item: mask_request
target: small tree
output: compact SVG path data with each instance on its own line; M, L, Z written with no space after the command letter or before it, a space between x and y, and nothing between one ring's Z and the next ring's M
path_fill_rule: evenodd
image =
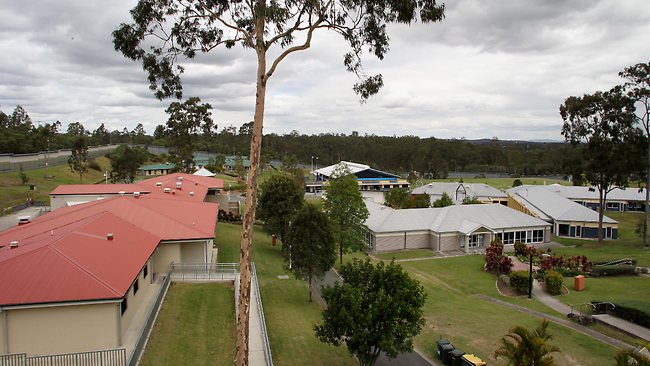
M264 228L269 232L277 235L280 241L284 243L291 221L304 204L304 192L302 187L298 185L293 177L287 173L277 172L272 175L266 181L261 184L257 210L258 218L264 221ZM284 244L282 250L284 254L288 254Z
M412 194L404 204L403 208L426 208L430 207L430 195L425 193L421 194Z
M369 259L362 261L354 259L352 263L343 264L340 272L344 282L325 287L322 292L328 307L323 311L323 322L315 327L316 336L319 340L337 346L344 343L351 354L355 355L361 365L373 365L382 351L389 357L394 358L400 353L413 350L413 339L420 331L425 322L421 315L426 297L423 286L416 280L412 279L401 267L393 262L387 265L382 262L373 265Z
M296 216L289 229L286 240L288 248L292 272L299 278L307 278L309 286L309 301L312 302L312 288L311 286L313 277L320 278L334 265L336 258L336 244L334 240L328 218L317 208L312 205L304 205L302 209Z
M467 196L462 200L462 204L465 205L477 204L481 204L484 202L482 202L475 196Z
M547 320L543 320L540 326L532 330L519 326L512 328L508 334L501 339L501 347L495 351L494 356L495 359L502 357L508 360L507 366L554 366L555 364L552 353L561 351L555 346L547 343L553 338L547 329L549 324Z
M75 139L73 147L71 151L71 155L68 160L68 164L72 172L78 173L80 177L80 183L83 183L83 175L88 169L88 163L87 159L88 153L88 148L84 136L79 136Z
M24 171L22 165L19 165L19 176L23 185L24 185L29 181L29 177L27 175Z
M517 187L523 185L523 182L519 179L515 179L513 182L512 187Z
M326 213L332 223L335 239L339 248L340 263L343 264L342 257L345 252L362 250L364 246L365 230L364 223L369 214L360 192L358 183L356 178L344 164L339 164L334 171L326 189L326 195L323 205Z
M405 203L409 198L409 194L408 190L401 188L395 188L390 190L384 194L385 202L384 204L392 208L400 208L404 207Z
M445 192L443 192L442 197L433 202L433 207L438 208L440 208L450 206L454 204L454 203L450 196Z
M193 162L193 153L197 146L200 135L209 135L212 129L213 123L210 110L212 108L210 104L206 103L201 104L201 99L197 97L192 97L182 103L178 102L172 102L166 110L169 116L166 126L165 134L171 143L170 158L182 172L190 173Z
M111 182L132 182L137 174L138 168L148 159L148 152L144 149L137 147L133 148L133 149L126 145L119 145L114 151L107 155L111 161L111 169L112 167L111 178Z

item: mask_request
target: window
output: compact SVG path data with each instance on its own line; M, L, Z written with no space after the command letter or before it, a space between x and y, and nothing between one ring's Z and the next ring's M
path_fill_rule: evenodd
M515 232L506 232L503 234L503 238L502 243L505 244L513 244L515 241Z
M606 232L606 237L608 238L612 238L612 227L607 227Z
M125 296L122 301L120 305L121 313L121 315L123 315L127 309L127 299Z
M133 285L133 294L135 295L139 289L139 283L138 279L136 279Z
M559 224L558 231L558 236L569 236L569 225L565 224Z
M148 274L148 263L146 264L145 265L143 269L143 278L146 278Z
M482 234L473 234L475 235L471 235L469 239L469 246L470 248L474 248L478 247L483 246L484 235Z

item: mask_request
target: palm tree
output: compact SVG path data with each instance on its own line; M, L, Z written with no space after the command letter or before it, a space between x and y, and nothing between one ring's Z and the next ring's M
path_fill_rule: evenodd
M494 358L503 357L509 360L507 366L554 366L555 362L551 353L561 351L555 346L547 343L553 338L547 330L549 323L545 319L538 328L531 330L521 326L517 326L511 329L509 333L501 339L502 344L500 348L495 351Z
M650 357L647 356L634 350L620 350L615 357L616 362L616 366L650 366Z

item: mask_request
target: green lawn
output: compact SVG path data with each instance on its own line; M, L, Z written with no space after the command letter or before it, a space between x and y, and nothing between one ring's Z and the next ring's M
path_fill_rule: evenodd
M616 240L607 240L600 244L595 240L572 239L556 237L553 240L565 245L569 247L554 249L556 253L570 256L579 255L585 255L593 262L602 262L616 259L627 258L635 258L640 266L650 266L650 250L642 249L642 238L635 234L634 231L638 223L643 217L643 213L631 212L605 212L607 216L619 222L619 238Z
M296 279L288 273L280 253L280 246L273 247L269 236L255 225L253 239L253 260L256 266L273 357L274 365L355 365L356 361L347 352L346 348L329 346L317 340L312 327L321 320L321 309L317 302L308 302L308 288L304 281ZM239 245L241 225L219 223L217 227L216 245L219 249L219 261L239 261ZM278 275L289 275L289 279L279 279Z
M232 365L235 354L235 324L234 293L232 285L214 283L200 284L184 284L172 283L166 297L153 329L140 365L146 366L169 365Z
M550 179L545 178L533 177L527 178L526 176L521 178L463 178L463 182L468 183L484 183L501 190L511 188L515 179L519 179L523 184L530 185L547 185L557 183L563 185L572 185L570 181ZM450 178L446 179L423 180L423 184L431 182L458 182L459 178Z
M574 278L565 278L564 283L569 290L569 294L556 297L561 301L567 304L581 304L596 300L613 302L622 301L647 301L650 290L650 281L647 277L635 276L618 276L616 277L594 277L585 279L586 283L585 289L579 292L573 290L574 286Z
M54 179L45 179L45 169L26 170L24 171L29 179L27 183L23 185L18 172L4 173L0 174L0 202L2 202L2 208L13 206L25 202L27 198L31 198L36 201L45 201L49 206L49 193L57 186L61 184L80 184L79 174L71 172L69 165L59 165L57 166L49 167L47 171L47 176L54 176ZM103 156L95 159L102 169L101 171L90 169L83 176L83 183L94 183L100 181L104 178L104 172L110 169L110 160ZM31 192L30 188L31 183L36 186L36 190Z
M385 252L376 254L376 258L377 257L383 260L390 260L395 259L395 260L423 258L436 257L437 253L430 249L413 249L411 250L404 250L389 252Z
M474 353L492 365L505 365L504 360L494 360L491 355L499 346L499 340L515 325L534 327L542 321L538 318L503 307L474 296L478 294L484 294L544 312L549 312L542 304L525 298L513 299L501 297L495 287L495 276L482 271L483 256L464 256L460 257L406 262L400 264L423 284L428 295L424 310L427 323L422 332L416 339L415 343L417 347L431 358L435 357L434 351L435 341L441 337L448 338L459 348L467 352ZM552 323L549 328L554 337L553 343L559 346L563 352L555 356L558 365L604 365L611 364L615 349L578 332Z

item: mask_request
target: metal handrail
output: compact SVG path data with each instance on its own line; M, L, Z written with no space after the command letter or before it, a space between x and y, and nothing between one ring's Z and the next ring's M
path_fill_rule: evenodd
M270 344L268 339L268 335L262 302L260 293L259 288L259 283L257 277L255 264L251 262L251 268L252 276L255 280L256 286L255 285L257 307L261 325L261 329L264 347L264 354L267 366L273 366L272 354Z

